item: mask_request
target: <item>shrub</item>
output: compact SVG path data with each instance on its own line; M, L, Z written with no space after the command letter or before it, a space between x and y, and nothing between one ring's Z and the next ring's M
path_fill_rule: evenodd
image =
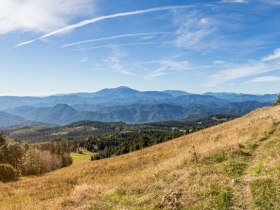
M162 201L162 205L161 203L160 208L171 209L181 209L182 207L182 206L180 202L181 193L179 191L175 190L170 190L167 194L163 196Z
M66 167L72 164L73 161L71 156L69 154L65 153L62 155L62 167Z
M0 181L6 182L7 181L11 181L15 179L17 174L16 170L9 164L0 164Z

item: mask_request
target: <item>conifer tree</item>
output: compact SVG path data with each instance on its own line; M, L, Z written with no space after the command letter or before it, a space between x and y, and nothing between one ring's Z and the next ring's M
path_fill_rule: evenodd
M273 103L274 106L279 105L280 105L280 95L279 93L278 98L274 104Z

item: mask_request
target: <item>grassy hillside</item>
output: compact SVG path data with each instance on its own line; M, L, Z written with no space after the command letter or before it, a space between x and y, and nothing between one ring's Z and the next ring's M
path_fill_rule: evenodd
M280 152L280 106L257 110L243 117L164 143L135 152L124 155L98 161L86 162L61 169L39 177L29 177L13 183L0 184L0 209L280 209L280 203Z

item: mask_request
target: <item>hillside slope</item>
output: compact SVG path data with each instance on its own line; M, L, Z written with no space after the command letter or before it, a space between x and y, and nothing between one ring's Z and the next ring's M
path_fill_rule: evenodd
M224 102L211 96L202 96L207 99L202 99L201 96L197 96L193 95L193 97L183 96L178 97L172 101L166 101L169 103L143 104L120 105L112 106L105 106L101 107L88 105L77 105L78 110L66 104L58 104L53 107L32 107L24 106L9 110L6 110L9 114L18 116L33 121L57 125L65 125L74 122L84 120L91 120L105 122L114 122L123 121L127 123L144 123L160 121L175 120L182 120L182 119L190 121L210 116L216 114L229 114L237 116L242 116L255 109L271 105L270 103L261 103L254 101L238 102L232 103ZM200 100L205 104L198 104ZM94 111L90 111L91 107Z
M97 161L74 165L39 177L29 177L13 183L0 184L0 209L280 209L279 191L280 187L280 106L261 109L255 111L241 118L216 126L164 143L125 155Z
M32 123L22 117L17 116L10 114L0 111L0 127L10 126L13 125L30 124Z

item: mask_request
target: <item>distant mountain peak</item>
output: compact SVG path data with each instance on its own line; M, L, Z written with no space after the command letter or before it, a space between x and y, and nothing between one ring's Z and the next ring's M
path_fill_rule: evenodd
M126 91L139 92L139 91L126 86L118 86L120 87L105 89L108 90L122 91Z
M133 95L141 92L138 91L125 86L121 86L119 87L113 88L109 88L103 89L95 93L98 95L103 96L109 96L113 95L116 96L118 95L121 96L129 94L127 95Z
M128 89L133 90L129 87L125 86L120 86L114 89Z

